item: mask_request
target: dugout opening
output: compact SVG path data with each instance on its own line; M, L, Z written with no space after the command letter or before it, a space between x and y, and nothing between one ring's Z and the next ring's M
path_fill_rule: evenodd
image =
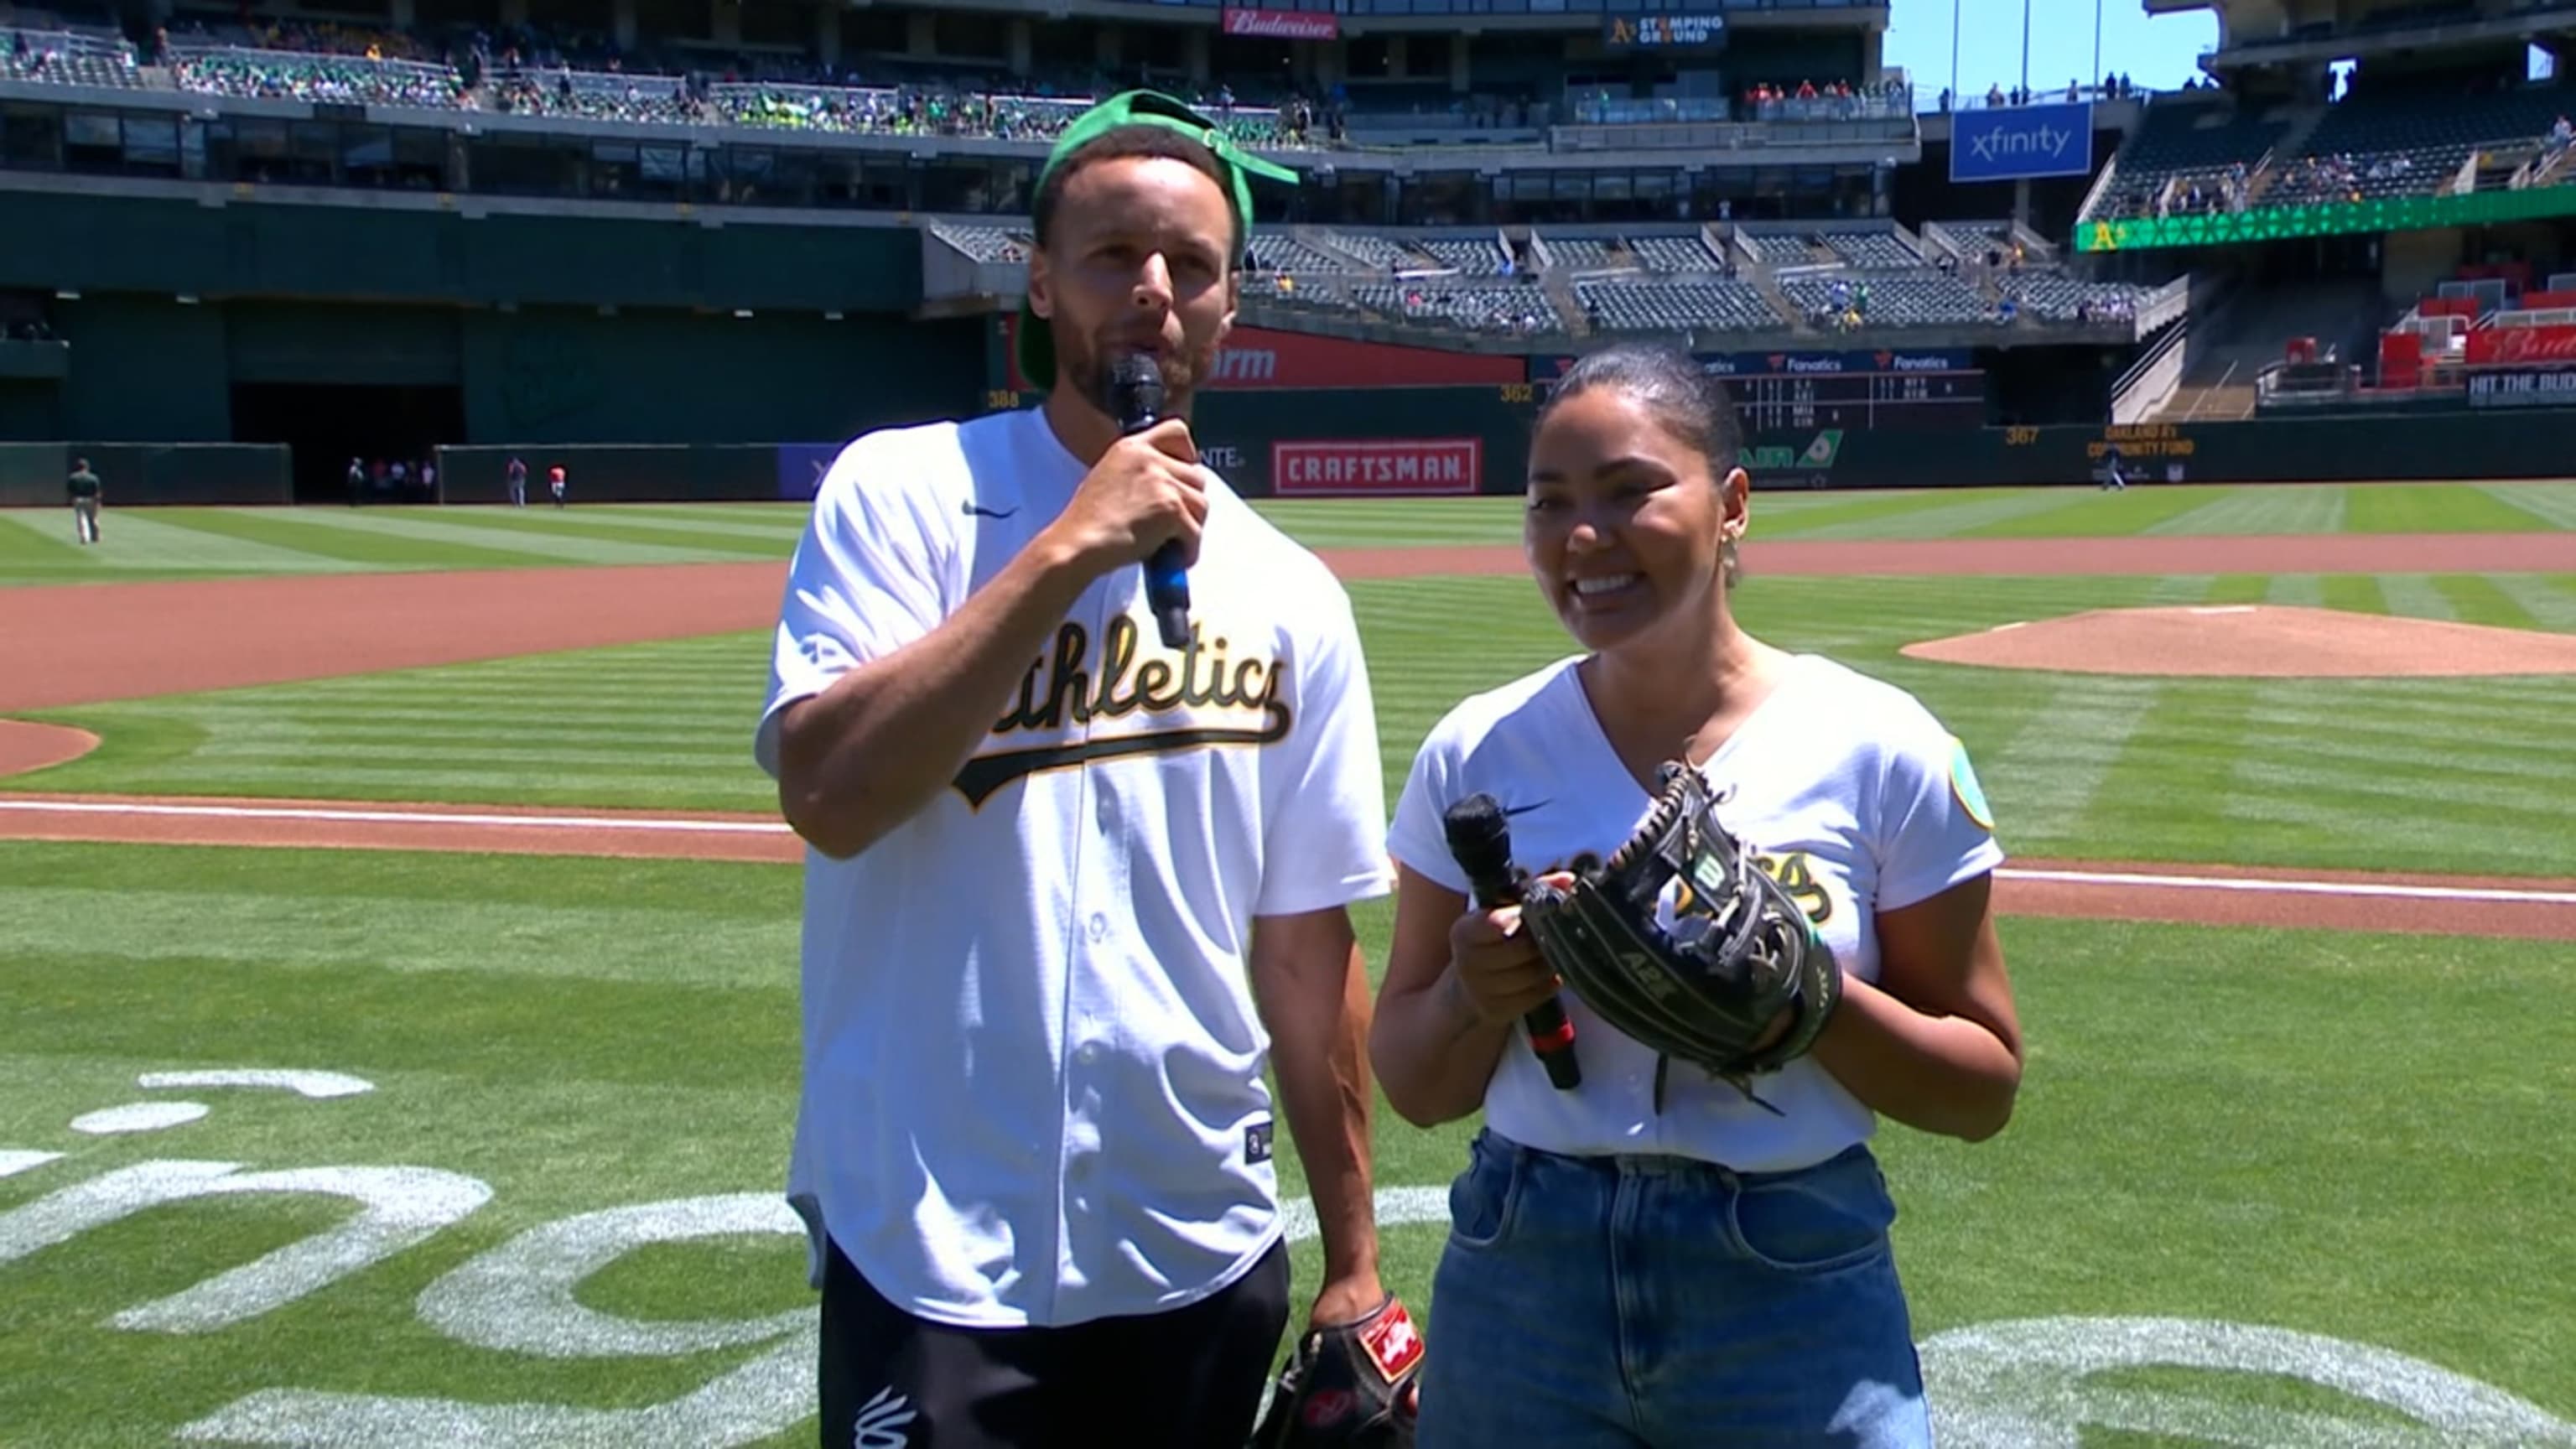
M435 502L417 483L422 463L433 460L436 447L465 441L464 389L448 385L380 385L241 383L231 389L235 442L285 444L291 449L295 502L345 504L347 463L354 456L366 462L372 483L362 502L372 504ZM408 482L399 494L390 487L391 463L403 461ZM375 470L379 461L387 466L382 476Z

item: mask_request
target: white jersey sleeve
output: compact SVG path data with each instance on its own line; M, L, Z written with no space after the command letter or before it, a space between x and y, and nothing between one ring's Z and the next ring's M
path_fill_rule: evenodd
M947 580L955 571L955 539L907 483L920 462L898 443L919 443L921 430L861 437L841 452L820 483L812 512L791 562L773 645L768 697L758 724L753 753L762 770L776 777L779 717L788 705L825 690L835 679L862 663L887 655L930 632L949 612Z
M2000 864L2005 856L1994 835L1992 815L1964 744L1936 723L1926 711L1887 741L1880 798L1878 910L1893 910L1916 904Z
M1383 850L1384 782L1372 691L1360 638L1347 594L1333 583L1318 590L1317 607L1325 615L1293 677L1297 715L1280 772L1268 789L1272 802L1263 847L1264 872L1254 910L1261 917L1316 911L1388 893L1393 879Z

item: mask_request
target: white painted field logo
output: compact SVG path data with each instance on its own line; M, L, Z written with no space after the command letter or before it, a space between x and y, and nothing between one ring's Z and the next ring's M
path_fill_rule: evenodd
M735 1446L775 1436L813 1417L817 1306L746 1319L638 1320L578 1302L581 1283L643 1246L745 1235L803 1236L802 1223L774 1191L693 1197L597 1209L534 1227L465 1262L421 1291L414 1310L427 1328L469 1347L542 1359L657 1358L762 1350L679 1398L631 1409L483 1402L275 1387L254 1392L176 1430L182 1441L375 1449L437 1444L497 1446ZM1937 1334L1920 1346L1936 1439L1943 1449L2077 1449L2087 1427L2225 1445L2409 1449L2457 1446L2576 1449L2576 1427L2509 1393L2391 1350L2274 1327L2185 1319L2061 1317L1979 1324ZM164 1298L112 1307L100 1324L132 1332L204 1335L257 1319L360 1273L477 1212L492 1196L487 1183L423 1166L328 1166L246 1171L241 1163L173 1159L138 1162L50 1190L0 1215L0 1294L10 1264L156 1206L221 1194L328 1195L358 1205L348 1220ZM2118 1372L2143 1367L2290 1378L2334 1390L2354 1401L2348 1415L2134 1383ZM372 1092L372 1083L339 1073L260 1071L144 1075L144 1089L277 1088L317 1102ZM72 1125L84 1133L180 1130L208 1115L204 1104L152 1102L85 1113ZM853 1449L890 1449L905 1443L917 1410L889 1389L859 1415ZM1418 1186L1379 1190L1376 1217L1387 1228L1447 1221L1447 1189ZM0 1148L0 1178L41 1173L64 1157L52 1150ZM1293 1243L1317 1234L1310 1201L1286 1202L1283 1228Z

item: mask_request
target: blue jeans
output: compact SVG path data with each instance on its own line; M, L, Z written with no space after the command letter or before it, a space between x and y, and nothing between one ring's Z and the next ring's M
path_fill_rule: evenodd
M1498 1446L1836 1446L1840 1449L1926 1449L1932 1437L1908 1311L1886 1232L1896 1213L1874 1157L1861 1145L1796 1173L1747 1174L1672 1156L1571 1157L1524 1148L1486 1129L1473 1140L1471 1165L1451 1185L1452 1230L1430 1293L1417 1449L1494 1449Z

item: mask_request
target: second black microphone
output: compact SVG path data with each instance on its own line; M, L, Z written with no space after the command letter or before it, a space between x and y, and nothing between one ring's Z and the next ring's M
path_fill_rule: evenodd
M1489 910L1521 902L1521 878L1512 865L1508 823L1502 807L1492 796L1479 793L1455 803L1444 814L1444 828L1451 853L1468 877L1477 908ZM1524 1025L1530 1045L1544 1066L1552 1084L1560 1090L1572 1090L1581 1084L1574 1029L1557 998L1551 997L1525 1014Z

